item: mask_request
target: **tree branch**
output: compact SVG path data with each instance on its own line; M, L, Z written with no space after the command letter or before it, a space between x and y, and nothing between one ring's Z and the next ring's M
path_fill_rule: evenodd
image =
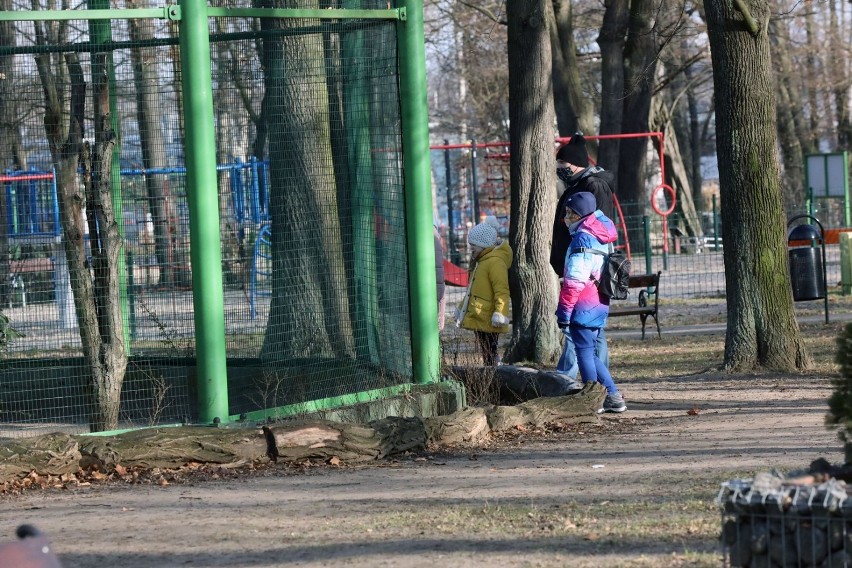
M746 4L745 0L733 0L734 6L740 11L749 30L753 36L757 36L761 28L751 14L747 4Z

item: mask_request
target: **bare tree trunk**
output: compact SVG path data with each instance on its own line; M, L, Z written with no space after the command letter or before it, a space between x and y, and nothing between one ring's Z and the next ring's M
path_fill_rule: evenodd
M703 176L701 165L702 149L704 140L702 136L702 129L699 121L698 98L692 85L691 85L694 71L692 66L688 66L685 72L687 80L690 84L687 88L688 127L684 130L689 133L686 145L689 149L688 160L690 177L693 189L694 205L699 215L705 211L705 204L702 198Z
M624 79L625 93L622 126L622 133L639 133L648 131L648 123L658 50L654 30L654 15L657 8L657 3L650 0L633 0L631 4L630 22L628 36L624 51ZM645 177L646 163L645 156L649 138L640 137L621 140L620 155L630 158L620 160L618 166L618 194L622 204L633 204L635 208L626 210L624 215L635 216L642 215L647 201ZM644 235L638 223L633 223L629 236L630 242L642 242Z
M618 134L622 132L622 122L624 106L624 49L628 27L629 11L629 0L607 0L603 23L597 41L601 51L601 101L600 134ZM620 155L620 139L612 139L600 141L598 156L598 164L617 175ZM614 192L618 186L617 178Z
M829 2L830 19L829 38L830 53L829 60L833 79L832 88L836 117L835 121L837 129L837 150L848 150L852 144L852 121L850 107L850 90L852 90L852 78L848 64L849 54L849 23L843 24L842 18L838 18L836 2Z
M216 90L216 152L218 164L232 163L237 157L244 157L245 143L241 140L245 135L239 128L234 117L238 115L240 109L235 109L230 95L233 91L233 85L240 82L241 66L233 61L234 52L232 42L218 42L211 45L214 54L213 61ZM238 173L231 171L221 171L217 178L219 209L221 217L220 228L220 241L222 245L223 273L226 285L241 285L245 290L249 285L251 257L246 254L246 247L252 252L254 243L245 243L247 219L238 220L233 205L231 184L235 175L246 180L250 174L248 170L243 170ZM214 23L218 32L223 32L224 19L217 19Z
M92 56L92 66L95 132L94 156L90 155L88 145L83 143L86 90L83 69L77 53L67 53L60 57L44 54L36 55L35 60L45 99L45 131L55 169L63 241L69 269L84 358L89 375L90 397L90 427L93 432L114 429L118 426L121 390L127 363L118 267L122 246L119 221L113 211L111 166L116 138L111 126L109 79L110 54L99 53ZM36 22L35 28L37 44L58 43L62 35L47 38L47 28ZM83 213L84 204L87 209L92 265L89 271L84 237L86 225ZM81 192L77 170L82 165L85 192ZM70 84L66 109L65 89L66 81Z
M774 18L769 20L769 32L773 38L770 46L773 65L777 72L773 74L775 91L777 99L777 127L784 173L781 183L784 206L786 211L792 211L797 206L801 206L805 200L803 193L805 184L802 146L800 142L800 134L794 122L794 113L800 113L804 101L794 99L791 85L796 79L798 73L794 72L789 53L788 31L785 23Z
M705 3L712 57L716 98L717 149L720 173L720 188L723 211L723 230L728 316L724 366L731 370L746 370L758 367L787 371L811 367L812 360L801 337L795 316L788 269L784 213L782 209L777 151L775 98L766 91L773 84L769 42L765 28L761 28L756 36L748 32L741 13L735 9L731 0ZM770 11L766 0L752 0L749 4L756 22L764 22Z
M664 107L662 96L655 96L649 121L652 129L664 132L664 146L666 179L662 181L668 184L676 191L676 209L681 215L687 235L702 235L703 233L700 220L694 206L693 192L680 150L678 140L674 133L670 111Z
M174 91L174 95L176 99L176 108L175 110L179 125L178 130L180 137L180 146L183 152L183 157L185 160L185 151L186 147L185 140L185 132L183 94L182 90L178 84ZM173 70L173 77L177 78L182 77L181 70L181 54L179 45L172 45L170 48L170 59ZM179 37L179 22L175 20L169 20L168 25L170 37Z
M593 107L583 92L576 54L571 0L548 0L545 6L548 15L547 19L551 46L554 103L559 135L565 137L573 135L576 131L593 132L594 126Z
M93 55L92 63L95 139L92 161L93 180L84 179L87 191L88 214L97 216L97 232L90 232L90 240L95 289L94 299L98 320L99 341L98 366L100 377L96 373L94 384L97 394L97 411L93 425L94 430L115 429L118 425L121 390L127 364L127 354L122 313L121 288L119 273L119 261L123 246L119 220L113 207L112 158L117 138L112 128L110 104L109 78L111 53L98 53ZM83 160L85 170L87 149L84 149ZM91 246L95 238L100 246Z
M807 64L803 74L805 78L805 85L820 85L820 78L825 72L818 63L818 58L816 54L822 51L823 46L814 32L814 11L805 9L805 22L807 49ZM820 135L819 118L820 114L818 110L820 108L817 100L818 88L807 88L809 112L806 129L800 131L803 139L807 141L803 146L806 153L817 152L819 147Z
M267 38L264 42L264 67L268 102L279 107L268 108L270 171L273 189L270 201L272 224L272 296L268 323L261 353L265 359L277 360L315 355L345 357L354 357L353 337L346 304L346 287L342 274L343 260L336 193L332 168L329 125L327 116L328 100L325 81L307 81L324 71L322 38L315 35L287 35ZM263 26L271 30L294 26L289 20L264 20ZM291 0L275 0L264 6L280 8L294 7Z
M158 83L158 71L157 48L146 48L138 47L131 50L136 92L137 116L143 165L146 170L164 168L168 166L161 123L160 96L155 87ZM153 224L155 254L159 271L159 284L184 286L191 285L191 277L184 247L176 246L175 240L178 233L172 200L168 194L165 176L145 174L147 201ZM131 41L146 41L154 37L152 20L130 19L129 24ZM130 0L127 7L146 7L147 2Z
M511 217L510 237L515 256L510 272L510 286L513 308L513 333L506 358L507 362L523 360L550 363L559 352L558 334L553 315L556 304L556 283L549 261L549 246L555 202L554 184L555 158L552 141L553 101L550 85L551 59L551 45L548 32L546 0L507 0L508 34L509 92L511 160Z
M16 138L17 122L14 104L14 98L10 96L14 87L15 69L13 55L1 55L0 60L0 164L11 164L14 160L14 153L13 142ZM0 310L8 304L10 291L11 265L9 235L10 227L7 221L7 207L5 195L5 186L0 184L4 192L0 197ZM2 21L0 25L0 46L11 47L16 44L16 36L14 22ZM9 11L12 7L12 0L0 0L0 10Z

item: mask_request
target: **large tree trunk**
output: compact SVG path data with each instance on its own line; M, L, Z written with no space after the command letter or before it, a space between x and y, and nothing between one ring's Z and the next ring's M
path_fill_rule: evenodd
M146 170L168 167L161 121L161 95L157 92L158 76L157 48L137 48L131 50L136 93L137 115L143 166ZM159 271L159 285L191 285L191 274L188 269L185 247L177 246L175 242L179 233L167 186L167 178L161 174L145 174L148 208L153 222L155 255ZM131 40L141 42L155 38L152 20L130 19L129 24ZM128 8L147 7L147 2L143 0L130 0Z
M717 150L720 174L720 189L723 212L723 231L728 317L724 364L727 369L740 370L762 367L783 371L811 367L812 361L800 336L794 311L788 268L784 213L782 209L776 137L776 112L768 38L764 28L755 36L749 33L742 14L734 8L732 0L706 3L707 22L713 65L716 105ZM770 12L766 0L752 0L749 4L756 22L764 22Z
M270 199L272 227L272 295L269 318L261 354L267 360L321 356L353 357L354 353L353 339L346 306L346 285L342 275L343 259L328 121L328 97L325 83L322 38L316 35L273 35L264 41L263 59L268 102L277 108L268 108L270 173L273 190ZM282 19L264 19L263 29L276 30L306 23ZM275 0L262 7L293 8L293 2Z
M657 3L650 0L632 0L628 36L624 51L624 83L625 91L622 127L622 133L638 133L647 132L658 50L654 28L655 23L654 16L658 8ZM620 145L620 156L626 156L618 163L618 195L622 205L633 204L623 212L628 216L641 216L648 201L645 176L647 137L623 139ZM644 238L640 223L631 223L629 241L635 243L642 243Z
M600 33L597 40L601 53L601 95L600 134L618 134L622 132L624 85L624 48L628 26L629 14L629 0L607 0L605 4L606 8ZM600 141L598 156L598 164L617 175L618 171L620 144L619 138ZM623 198L619 192L618 197Z
M514 262L510 270L510 286L513 309L513 333L506 361L529 361L550 363L559 351L558 334L553 315L556 304L556 279L548 260L556 195L553 190L555 166L552 127L554 116L550 78L551 60L545 3L551 0L508 0L507 4L508 36L509 92L511 160L510 164L511 192L511 244L515 253Z
M544 6L547 11L548 29L551 43L553 92L559 136L568 137L579 131L594 132L593 107L583 91L576 53L571 0L548 0Z

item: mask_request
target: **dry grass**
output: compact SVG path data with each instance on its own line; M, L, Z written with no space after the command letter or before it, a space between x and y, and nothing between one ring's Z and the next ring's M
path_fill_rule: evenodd
M505 500L489 503L467 503L450 506L434 504L370 519L365 526L368 530L397 532L408 537L411 526L425 527L426 533L448 535L476 534L497 541L534 539L541 551L554 540L571 553L571 566L720 566L719 511L713 500L721 482L740 477L750 477L756 471L737 464L738 457L705 470L677 464L664 472L637 471L631 495L618 493L623 487L600 485L584 491L582 478L559 479L552 502ZM800 319L801 334L816 364L811 370L787 374L762 371L739 375L720 372L725 346L725 331L667 334L644 339L609 336L612 374L625 383L629 395L654 392L674 405L680 386L689 384L689 395L701 400L709 428L720 428L715 434L726 437L725 425L709 421L714 401L725 412L723 407L774 394L787 413L800 403L802 419L812 407L820 430L823 401L830 389L830 380L837 375L836 340L846 323L836 320L852 311L852 298L832 294L829 299L830 324L822 322L823 301L796 303ZM485 452L524 452L535 446L543 452L585 444L591 453L600 452L601 460L617 458L611 449L622 444L629 446L658 428L678 437L687 419L685 409L672 418L632 418L628 414L606 418L601 425L563 428L555 424L536 431L515 432L493 439L481 450ZM663 329L702 324L723 324L727 321L724 299L667 301L661 311ZM565 558L538 554L523 566L564 566ZM639 329L638 317L610 320L610 328ZM474 353L472 340L466 350L463 335L453 334L455 353ZM759 430L762 419L758 414L745 427ZM692 451L686 440L682 451ZM740 450L732 446L730 452L736 456ZM831 440L831 432L824 431L825 438Z

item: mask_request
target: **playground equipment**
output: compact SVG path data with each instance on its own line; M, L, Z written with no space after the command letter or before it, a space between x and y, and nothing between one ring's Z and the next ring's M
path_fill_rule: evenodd
M450 144L445 139L444 144L430 146L431 151L443 153L443 177L445 193L446 216L439 210L439 217L447 219L445 240L448 250L448 257L453 266L445 267L445 275L458 274L464 270L459 266L462 262L460 251L466 244L459 234L468 223L475 224L481 221L483 215L490 214L508 219L509 209L509 169L510 147L508 142L472 142L461 144ZM652 192L650 202L652 208L662 219L661 241L664 265L668 265L669 243L668 217L674 212L676 204L675 189L664 183L659 183ZM665 179L665 158L663 144L663 133L659 132L587 136L588 140L639 138L648 137L657 140L661 181ZM614 195L616 214L615 222L619 231L619 242L617 246L624 249L629 259L632 255L631 246L628 235L628 221L625 217L618 195ZM447 276L447 284L456 285L467 278ZM568 142L571 138L555 138L556 145Z
M59 221L59 206L54 172L32 169L25 171L7 171L0 179L5 190L8 236L11 246L40 245L48 252L48 259L30 258L18 259L13 263L12 278L12 289L22 302L26 301L27 282L22 274L50 269L53 273L54 297L60 316L61 326L68 330L77 326L71 293L67 263L61 243L61 229ZM238 159L231 163L216 165L217 172L227 176L231 207L230 216L239 230L239 240L244 239L248 230L252 235L269 222L269 186L268 161L251 157L246 163ZM125 238L128 245L140 248L151 235L153 222L149 200L145 195L128 200L123 207ZM123 187L131 185L134 179L161 176L176 183L182 190L173 195L178 205L185 204L185 167L163 168L122 168L120 172ZM188 229L188 222L179 222L175 227ZM252 319L255 314L255 303L251 297ZM187 208L178 206L184 217ZM143 259L148 255L135 255Z

